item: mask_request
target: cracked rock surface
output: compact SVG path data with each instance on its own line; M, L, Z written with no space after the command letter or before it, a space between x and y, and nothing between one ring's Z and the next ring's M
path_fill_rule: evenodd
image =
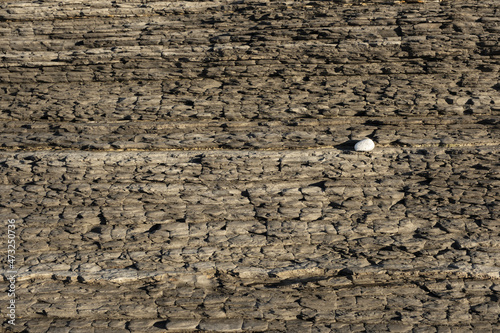
M7 324L7 292L0 293L2 331L23 332L496 332L500 321L500 4L497 0L399 1L387 0L283 1L193 1L61 2L48 0L38 2L18 1L0 3L0 216L17 221L16 326ZM354 152L354 144L367 136L376 143L373 152ZM2 266L2 287L8 288L6 269Z

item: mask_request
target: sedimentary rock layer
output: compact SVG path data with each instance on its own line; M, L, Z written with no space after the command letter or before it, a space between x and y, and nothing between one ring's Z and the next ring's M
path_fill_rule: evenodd
M0 295L3 330L23 332L191 332L195 331L306 332L431 332L452 331L491 332L498 329L500 281L500 181L499 177L500 103L499 60L500 4L493 0L408 3L399 1L166 1L88 2L20 1L0 4L0 216L18 221L16 327L6 323L7 292ZM353 152L354 143L367 136L377 145L370 153Z

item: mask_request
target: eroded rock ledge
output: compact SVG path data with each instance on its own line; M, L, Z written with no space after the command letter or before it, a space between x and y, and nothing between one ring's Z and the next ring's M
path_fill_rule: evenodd
M3 325L3 329L22 332L158 332L168 331L333 332L493 332L500 322L499 156L500 124L499 1L340 1L166 1L88 2L20 1L0 4L0 129L0 216L18 221L17 326ZM353 152L354 142L366 136L375 141L376 149L367 153ZM0 302L6 305L7 293L1 293Z

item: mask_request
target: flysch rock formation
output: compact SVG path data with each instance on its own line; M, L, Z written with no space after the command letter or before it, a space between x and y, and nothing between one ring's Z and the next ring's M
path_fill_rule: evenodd
M2 290L8 289L5 259L7 219L17 220L16 326L8 324L8 293L0 293L1 330L15 332L422 332L496 332L500 327L500 74L500 2L496 0L400 1L385 0L279 1L253 0L175 1L1 1L0 5L0 214L3 223ZM376 143L373 152L354 152L354 144L367 136Z

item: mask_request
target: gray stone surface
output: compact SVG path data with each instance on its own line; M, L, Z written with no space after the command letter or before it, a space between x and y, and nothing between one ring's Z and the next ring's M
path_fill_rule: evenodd
M499 329L500 257L500 161L499 2L495 1L345 1L132 1L123 2L21 1L0 3L0 216L18 221L17 326L6 323L7 292L0 293L2 330L18 332L191 332L199 331L306 332L493 332ZM375 142L376 150L361 154L353 152L354 144L367 136ZM8 286L4 269L2 286Z

